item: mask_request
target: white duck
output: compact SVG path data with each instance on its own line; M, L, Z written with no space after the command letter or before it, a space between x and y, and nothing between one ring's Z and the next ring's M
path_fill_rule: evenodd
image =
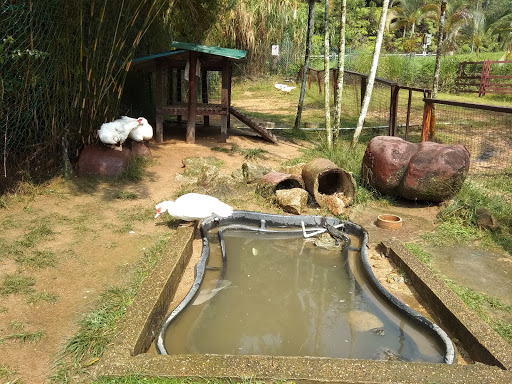
M278 89L287 94L289 94L292 90L296 88L297 87L292 87L284 84L280 84L276 82L275 81L274 87Z
M137 120L139 124L131 130L128 137L134 141L141 142L146 140L150 140L153 136L153 129L146 119L140 116ZM122 118L132 119L131 118L124 116Z
M181 220L190 221L201 220L215 214L222 217L229 217L233 212L233 208L214 197L195 193L189 193L179 197L174 201L164 201L156 205L156 218L166 211L172 216Z
M141 119L134 119L123 116L123 117L112 122L103 123L98 131L99 140L106 144L110 144L114 149L122 151L122 144L128 137L131 130L138 126L142 122L138 121ZM114 146L117 144L121 145L118 147Z

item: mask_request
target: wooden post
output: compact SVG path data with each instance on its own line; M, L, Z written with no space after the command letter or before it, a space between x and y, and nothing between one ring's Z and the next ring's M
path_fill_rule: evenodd
M176 103L181 105L182 101L182 70L177 68L176 73ZM177 122L179 127L181 127L182 121L182 116L178 114L177 118Z
M312 88L311 87L311 68L308 68L308 89Z
M231 128L230 121L230 113L231 101L232 81L232 76L233 70L232 62L229 62L228 69L229 67L228 78L228 101L227 120L227 129Z
M390 88L390 105L389 128L389 136L396 136L396 125L398 106L398 100L399 92L400 88L397 83L393 83Z
M155 139L157 143L163 142L163 113L162 109L163 105L163 67L161 62L157 61L156 66L156 80L155 78L156 86L155 90L156 92L155 98L156 106L156 126Z
M433 103L429 101L425 101L423 118L422 129L421 141L424 142L424 141L428 141L430 130L431 121L432 113L432 109Z
M407 140L408 136L408 132L410 120L410 115L412 96L412 89L409 89L408 95L408 99L407 112L406 119L405 136L405 140Z
M196 71L196 67L197 53L194 51L189 51L189 89L188 112L187 120L186 137L186 143L195 143L195 125L196 121L197 101L197 92Z
M227 131L229 108L229 96L230 62L225 57L222 64L222 80L221 103L222 108L221 121L221 125L220 142L226 142L227 138Z
M320 79L322 71L317 71L317 79L319 90L320 95L322 91L321 83L321 79Z
M334 69L332 70L333 74L333 96L335 103L337 98L337 94L338 88L337 90L338 76L338 69Z
M207 104L208 104L208 86L207 71L202 69L201 74L201 85L202 103ZM203 118L204 127L209 126L209 115L204 115Z
M361 76L361 84L360 101L360 109L362 106L364 97L366 93L367 85L367 77L365 76Z

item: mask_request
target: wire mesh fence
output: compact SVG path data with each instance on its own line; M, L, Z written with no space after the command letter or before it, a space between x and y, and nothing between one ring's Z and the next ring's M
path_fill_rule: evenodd
M431 140L447 144L462 144L469 150L471 162L469 174L478 175L512 175L512 108L491 106L467 103L460 103L443 100L434 100L435 108L435 132L431 132Z

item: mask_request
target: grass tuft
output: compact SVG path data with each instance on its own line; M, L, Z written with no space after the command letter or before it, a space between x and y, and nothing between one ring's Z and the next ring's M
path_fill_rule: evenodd
M12 294L29 294L34 292L35 278L28 276L23 276L19 274L14 274L12 275L6 275L2 284L0 287L0 295L6 296Z
M44 334L41 330L34 332L24 332L16 333L6 336L2 339L0 339L4 341L7 340L12 340L19 341L23 343L28 342L30 343L39 341L44 335Z
M114 198L122 200L133 200L138 198L138 196L136 193L128 191L120 191L115 193L114 194Z
M30 256L20 255L15 258L16 262L22 265L27 266L34 268L40 268L53 267L57 265L57 256L53 252L49 251L42 251L34 250Z
M29 304L37 304L43 301L49 303L53 304L57 302L59 298L57 294L49 292L43 291L44 292L40 292L34 293L29 295L27 302Z

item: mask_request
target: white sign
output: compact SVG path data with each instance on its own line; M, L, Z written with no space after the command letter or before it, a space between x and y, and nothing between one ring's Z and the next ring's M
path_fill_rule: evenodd
M279 45L272 45L272 55L275 56L279 56Z
M431 44L432 34L425 34L425 44L426 46L430 46Z

